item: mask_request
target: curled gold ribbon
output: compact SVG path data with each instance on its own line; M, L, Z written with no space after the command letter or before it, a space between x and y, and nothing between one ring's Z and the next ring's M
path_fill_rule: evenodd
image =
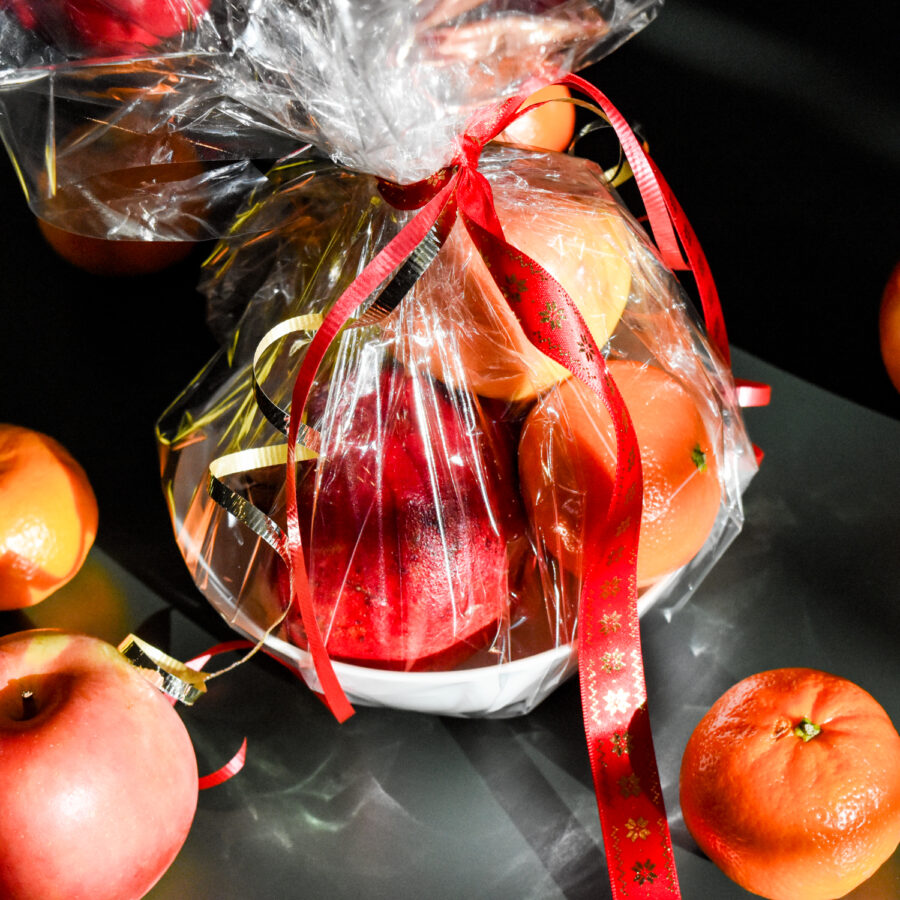
M242 450L223 455L212 460L208 467L207 491L212 499L277 551L282 554L285 544L285 534L273 519L225 484L228 476L277 465L285 465L287 458L287 443ZM313 314L289 318L279 323L267 332L259 342L253 358L252 375L254 394L261 412L271 424L284 434L287 429L288 413L275 403L266 393L257 374L258 364L266 350L279 340L290 335L302 335L303 343L308 343L322 322L322 315ZM318 445L318 433L301 423L297 459L311 459L317 456L314 447Z
M283 556L286 544L286 534L274 520L224 483L226 477L266 467L285 464L287 460L287 443L238 451L218 457L209 464L207 490L212 499ZM360 306L356 320L348 323L347 328L359 328L378 324L395 309L435 258L449 233L451 225L450 217L442 217L399 268L382 290L372 295ZM319 313L292 317L278 323L263 336L255 350L252 365L253 390L258 407L266 419L281 433L288 434L289 413L275 402L266 392L258 375L259 365L266 351L278 341L291 335L297 335L302 343L309 343L324 320ZM296 460L316 459L319 442L318 431L303 421L299 426Z
M144 677L165 694L187 705L192 705L201 696L206 693L206 681L209 675L189 668L184 664L133 634L129 634L119 645L118 650Z

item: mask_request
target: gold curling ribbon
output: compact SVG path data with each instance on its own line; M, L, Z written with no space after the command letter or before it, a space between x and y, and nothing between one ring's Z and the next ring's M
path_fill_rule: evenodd
M242 496L225 485L224 478L258 469L287 464L287 443L233 451L209 462L207 491L212 499L280 553L283 552L285 537L281 528L268 516ZM303 343L308 343L322 323L322 315L310 314L290 318L279 323L263 336L256 349L252 364L253 386L258 406L270 424L283 433L287 431L288 414L265 393L257 376L257 368L263 353L278 340L293 334L304 334ZM296 455L298 461L316 458L318 454L314 448L318 445L318 433L313 429L301 424Z
M566 102L585 109L596 115L597 119L584 126L574 138L569 148L569 153L574 153L574 148L578 141L599 128L612 127L609 119L605 112L599 107L592 103L576 98L568 98L560 97L551 102ZM604 178L610 187L617 188L633 177L633 173L620 145L618 164L603 171ZM645 152L650 151L647 141L642 138L636 126L635 131Z
M287 444L280 444L248 449L223 455L212 460L208 467L208 491L213 499L277 550L282 547L284 536L280 528L270 517L225 485L223 480L229 476L265 467L287 464ZM251 657L262 647L269 636L282 622L286 614L286 609L267 630L245 656L226 668L207 673L194 670L133 634L129 634L119 645L118 650L147 680L165 694L187 705L193 705L207 690L206 681L231 670ZM285 319L269 331L260 342L254 355L252 371L254 391L261 409L272 424L280 430L286 430L287 414L265 394L257 377L257 368L262 354L275 342L292 334L303 333L307 343L321 324L322 317L319 313ZM300 460L316 458L317 452L300 442L296 458ZM318 435L312 428L306 428L300 433L310 443L317 443Z
M211 499L267 543L281 555L285 553L286 535L273 519L225 484L224 478L258 469L286 464L288 445L284 443L231 452L215 458L208 465L207 491ZM132 634L120 644L119 651L163 692L188 705L193 704L206 690L205 682L242 664L261 649L270 635L281 625L289 611L287 607L241 659L218 671L203 673L193 670ZM347 327L356 328L377 324L392 312L434 259L448 236L452 221L442 218L429 232L380 293L371 297L361 307L359 317ZM255 349L251 369L254 396L261 413L280 433L288 434L289 414L267 395L257 373L263 355L276 341L297 334L299 346L309 343L323 322L322 314L315 313L291 317L276 324L262 338ZM298 433L295 461L314 459L318 456L319 433L301 421Z
M211 676L207 673L199 672L194 670L133 634L129 634L119 645L118 650L150 683L169 696L187 705L192 705L201 696L206 693L206 680Z

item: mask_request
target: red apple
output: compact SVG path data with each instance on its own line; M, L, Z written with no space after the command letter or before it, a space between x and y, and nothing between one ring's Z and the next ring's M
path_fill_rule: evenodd
M336 447L327 448L318 470L309 469L298 483L298 504L305 522L309 572L315 607L329 652L335 658L371 666L414 669L449 668L487 643L508 611L509 596L507 547L525 529L515 486L514 444L507 448L474 399L452 398L441 384L392 369L364 388L342 390L338 411L342 425ZM300 618L293 613L287 624L293 640L305 644Z
M889 377L895 388L900 392L900 261L892 270L884 287L879 312L878 328L882 361Z
M194 29L197 18L205 13L211 0L0 0L0 9L11 9L23 26L38 33L49 42L66 52L102 55L125 55L154 47L164 40Z
M80 900L135 900L144 896L166 871L182 847L192 823L198 796L197 763L192 743L180 717L163 696L111 645L96 638L50 630L29 630L0 638L0 895L6 900Z

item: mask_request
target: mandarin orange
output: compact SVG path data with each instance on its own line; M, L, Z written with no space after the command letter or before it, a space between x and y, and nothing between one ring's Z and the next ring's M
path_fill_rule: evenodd
M554 151L563 151L567 149L573 137L576 119L575 106L566 99L572 97L566 85L548 85L529 96L519 109L534 108L514 121L498 136L498 140L519 145Z
M24 608L38 603L73 578L82 565L94 541L98 522L97 501L85 471L63 446L51 437L23 427L0 422L0 610Z
M900 737L883 708L869 693L846 679L813 669L785 668L750 675L727 691L708 711L690 737L682 760L680 792L684 821L702 850L731 878L747 890L773 900L832 900L845 895L871 876L896 849L900 840Z
M659 368L627 360L612 360L607 365L631 415L640 450L644 484L644 495L637 564L638 585L645 586L688 563L697 554L712 530L721 502L721 487L712 443L694 397L676 378ZM604 523L602 515L589 522L584 519L587 506L604 511L612 494L616 463L616 446L612 420L597 395L573 377L548 393L529 413L520 438L519 465L521 490L538 539L569 573L581 574L585 553L597 552Z

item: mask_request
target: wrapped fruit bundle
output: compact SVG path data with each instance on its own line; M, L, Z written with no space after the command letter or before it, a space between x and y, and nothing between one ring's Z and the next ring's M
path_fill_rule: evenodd
M319 629L342 682L355 700L461 715L506 715L528 711L575 668L574 648L586 560L609 552L603 530L616 476L616 437L610 416L589 388L530 341L459 220L435 257L394 311L370 325L365 314L350 321L328 347L303 416L311 434L297 478L296 501L304 558ZM196 581L230 622L257 639L286 611L284 623L266 640L315 683L299 608L291 603L288 573L276 550L208 495L205 479L210 468L284 532L289 517L283 468L284 438L253 398L254 386L279 410L287 407L310 337L343 290L410 218L382 196L378 179L313 162L285 169L253 214L280 219L288 202L298 211L279 228L223 242L205 277L211 317L223 323L253 281L259 286L234 327L234 344L218 355L161 420L164 472L178 540ZM678 603L739 530L742 490L755 468L727 369L702 332L680 288L637 222L622 207L594 162L494 143L480 159L506 240L555 277L571 296L621 393L634 425L644 470L644 507L637 567L641 609L663 598ZM260 258L279 260L264 274L254 268ZM277 335L279 322L298 323Z
M672 272L682 265L679 238L699 281L708 282L698 249L675 201L622 118L599 92L573 75L653 20L659 1L435 0L431 3L246 0L46 3L0 0L0 126L33 210L52 226L90 238L181 242L220 237L201 284L221 349L158 421L162 479L178 545L198 588L233 627L290 665L344 718L350 701L461 716L506 716L527 713L579 667L589 751L604 823L651 817L667 886L677 890L665 815L653 801L655 772L640 661L638 614L655 602L681 603L742 527L741 493L756 469L717 321L712 344ZM575 156L509 145L520 105L539 88L562 84L585 91L618 134L646 205L655 244L621 203L598 165ZM648 790L611 801L610 779L635 777L640 769ZM602 741L612 741L616 759L599 763Z

